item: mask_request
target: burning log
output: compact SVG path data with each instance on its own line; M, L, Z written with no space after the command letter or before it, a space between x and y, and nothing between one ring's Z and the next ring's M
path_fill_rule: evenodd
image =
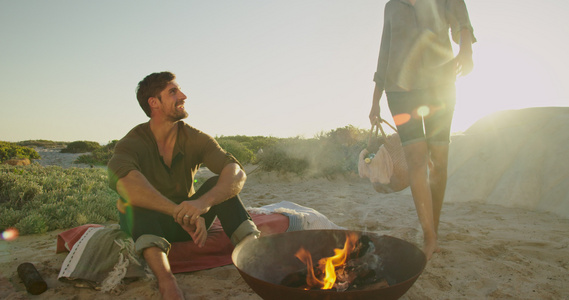
M306 278L308 273L306 269L303 269L289 274L285 276L281 282L281 285L288 286L286 287L300 288L304 288L307 284L306 282Z
M349 258L351 259L355 259L363 256L368 253L371 248L372 252L375 248L374 244L373 243L369 237L363 234L357 242L353 251L350 253Z
M280 284L288 287L301 288L306 290L317 289L334 289L337 291L386 287L389 286L386 279L381 276L383 267L381 259L375 252L375 246L369 237L364 235L357 239L357 236L347 236L344 249L335 249L336 256L321 259L317 265L313 264L310 252L302 248L297 252L296 256L307 265L307 268L291 273L284 277Z

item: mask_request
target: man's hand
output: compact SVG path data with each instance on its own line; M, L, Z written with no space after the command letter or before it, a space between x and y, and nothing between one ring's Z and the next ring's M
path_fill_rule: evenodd
M177 206L174 211L173 216L176 222L182 225L195 225L197 220L199 219L201 215L209 211L210 206L208 206L198 199L199 200L190 200L184 201Z
M184 230L189 233L193 240L196 245L200 248L204 246L207 238L207 229L205 223L205 219L199 216L194 225L190 224L189 220L187 218L181 225Z

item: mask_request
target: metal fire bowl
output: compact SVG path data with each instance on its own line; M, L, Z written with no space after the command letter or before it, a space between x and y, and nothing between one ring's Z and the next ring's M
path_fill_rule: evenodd
M308 230L304 231L289 232L265 236L258 239L252 239L238 245L232 253L232 260L242 277L247 283L261 298L274 300L307 299L398 299L411 287L422 272L426 264L426 258L423 252L414 245L400 239L388 236L369 233L365 233L373 242L376 249L375 253L379 255L383 262L385 271L383 275L389 283L389 287L352 290L340 292L329 290L303 290L299 288L288 287L280 284L285 276L307 267L294 255L301 246L308 250L312 255L313 261L318 261L321 257L332 257L334 248L343 249L347 231L341 230ZM363 232L351 231L361 236Z

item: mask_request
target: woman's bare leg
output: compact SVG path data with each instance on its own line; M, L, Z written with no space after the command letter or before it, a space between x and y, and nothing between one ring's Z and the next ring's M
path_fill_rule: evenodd
M419 221L423 230L424 238L423 250L427 258L430 259L433 253L438 251L437 237L434 219L433 204L433 199L428 174L429 151L426 142L417 142L405 146L404 149L408 166L410 185Z
M430 155L433 165L429 170L429 177L433 206L433 216L435 232L438 234L438 230L441 212L443 204L447 182L448 157L449 147L448 145L443 145L441 146L430 146Z

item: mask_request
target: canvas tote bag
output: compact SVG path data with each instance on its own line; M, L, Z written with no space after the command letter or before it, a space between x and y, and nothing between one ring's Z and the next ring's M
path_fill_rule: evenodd
M358 163L358 172L361 178L369 178L372 185L375 190L380 193L390 193L400 191L409 186L408 171L404 153L399 136L395 127L383 119L379 122L372 125L368 141L368 146L360 152ZM381 123L385 123L393 129L396 133L387 136L382 127ZM378 135L381 131L381 136Z

